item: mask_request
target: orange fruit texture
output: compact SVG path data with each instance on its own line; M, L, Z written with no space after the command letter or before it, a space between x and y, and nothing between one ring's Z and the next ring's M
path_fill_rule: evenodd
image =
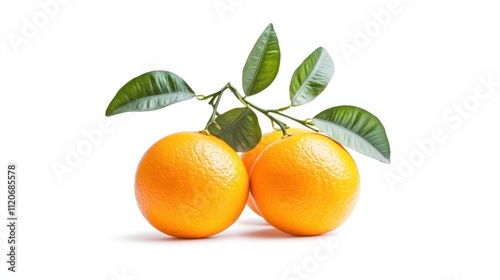
M283 134L281 130L276 130L263 135L260 142L251 150L241 155L242 160L244 164L248 174L250 174L254 163L257 158L264 149L269 145L275 141L283 138ZM256 206L253 198L251 194L250 194L247 202L247 206L257 214L260 215L259 211ZM286 131L291 135L299 133L310 132L310 130L299 128L290 128Z
M339 144L327 136L317 133L301 133L275 141L262 151L255 161L250 176L250 191L263 218L271 225L284 232L295 235L317 235L325 233L338 227L346 220L352 211L358 199L360 182L358 170L354 161L348 152Z
M244 209L248 195L248 177L244 165L239 156L232 148L223 141L215 137L196 132L181 132L164 137L150 147L143 156L138 166L135 179L135 192L137 203L143 215L151 225L163 233L180 238L199 238L211 236L224 230L236 221Z

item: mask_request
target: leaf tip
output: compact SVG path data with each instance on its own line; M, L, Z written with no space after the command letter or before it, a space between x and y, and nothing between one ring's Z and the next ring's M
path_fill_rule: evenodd
M105 112L105 116L108 117L112 116L113 114L112 109L111 111L109 107L108 107Z
M118 114L120 113L118 112L117 112L116 108L113 107L113 103L114 99L113 99L108 106L105 112L105 116L108 117Z

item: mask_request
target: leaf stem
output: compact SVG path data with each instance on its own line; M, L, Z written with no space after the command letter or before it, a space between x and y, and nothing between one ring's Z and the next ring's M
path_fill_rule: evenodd
M287 110L293 106L291 105L289 105L275 110L271 110L273 111L277 111L282 112Z
M310 125L310 121L308 119L304 120L301 120L288 115L281 112L281 109L276 109L278 110L268 110L269 113L273 113L289 119L298 123L316 132L319 132L322 131Z
M206 100L213 97L218 95L221 94L221 91L219 91L217 92L209 95L203 96L205 95L196 95L195 97L199 100L201 101Z
M215 93L204 97L205 98L200 100L205 100L209 98L211 98L209 102L209 103L213 108L213 110L210 118L205 127L205 131L209 132L208 131L208 127L213 123L217 126L219 125L215 122L215 120L218 114L217 110L224 91L225 91L225 88L224 88L218 92Z

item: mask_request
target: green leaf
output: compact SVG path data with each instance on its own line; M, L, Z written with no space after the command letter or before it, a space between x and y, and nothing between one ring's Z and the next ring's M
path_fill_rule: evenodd
M120 89L110 103L106 111L106 116L110 116L125 112L138 111L149 111L159 109L181 101L187 100L195 97L194 92L184 80L175 74L167 71L153 71L141 75L131 80Z
M220 115L216 118L215 122L209 125L208 129L211 134L223 140L237 152L247 152L256 146L260 141L262 135L257 116L250 108L245 107L243 108L235 108Z
M334 66L333 61L325 49L321 47L319 47L307 57L295 71L293 74L290 85L290 98L292 106L299 106L308 103L316 98L326 87L330 81L334 73Z
M384 127L378 118L365 110L354 106L336 106L323 111L315 116L311 121L325 133L343 145L353 149L363 154L385 163L390 163L390 147L386 132Z
M250 96L259 93L270 85L274 80L278 73L280 62L280 50L277 36L273 28L273 24L269 24L262 34L260 36L254 46L248 57L243 70L243 74L242 83L244 92L246 96Z

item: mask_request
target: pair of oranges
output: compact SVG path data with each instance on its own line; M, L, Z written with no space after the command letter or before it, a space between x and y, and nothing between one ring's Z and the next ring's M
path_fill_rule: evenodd
M273 226L284 232L295 235L317 235L333 230L344 222L351 212L357 200L359 192L359 174L355 163L347 151L339 144L330 138L321 134L293 128L288 130L289 136L283 137L282 131L275 131L264 135L260 143L252 150L240 156L221 139L199 132L181 132L170 135L156 142L144 155L138 166L135 181L135 194L140 209L145 218L158 230L169 235L182 238L199 238L211 236L225 230L238 219L246 204Z

